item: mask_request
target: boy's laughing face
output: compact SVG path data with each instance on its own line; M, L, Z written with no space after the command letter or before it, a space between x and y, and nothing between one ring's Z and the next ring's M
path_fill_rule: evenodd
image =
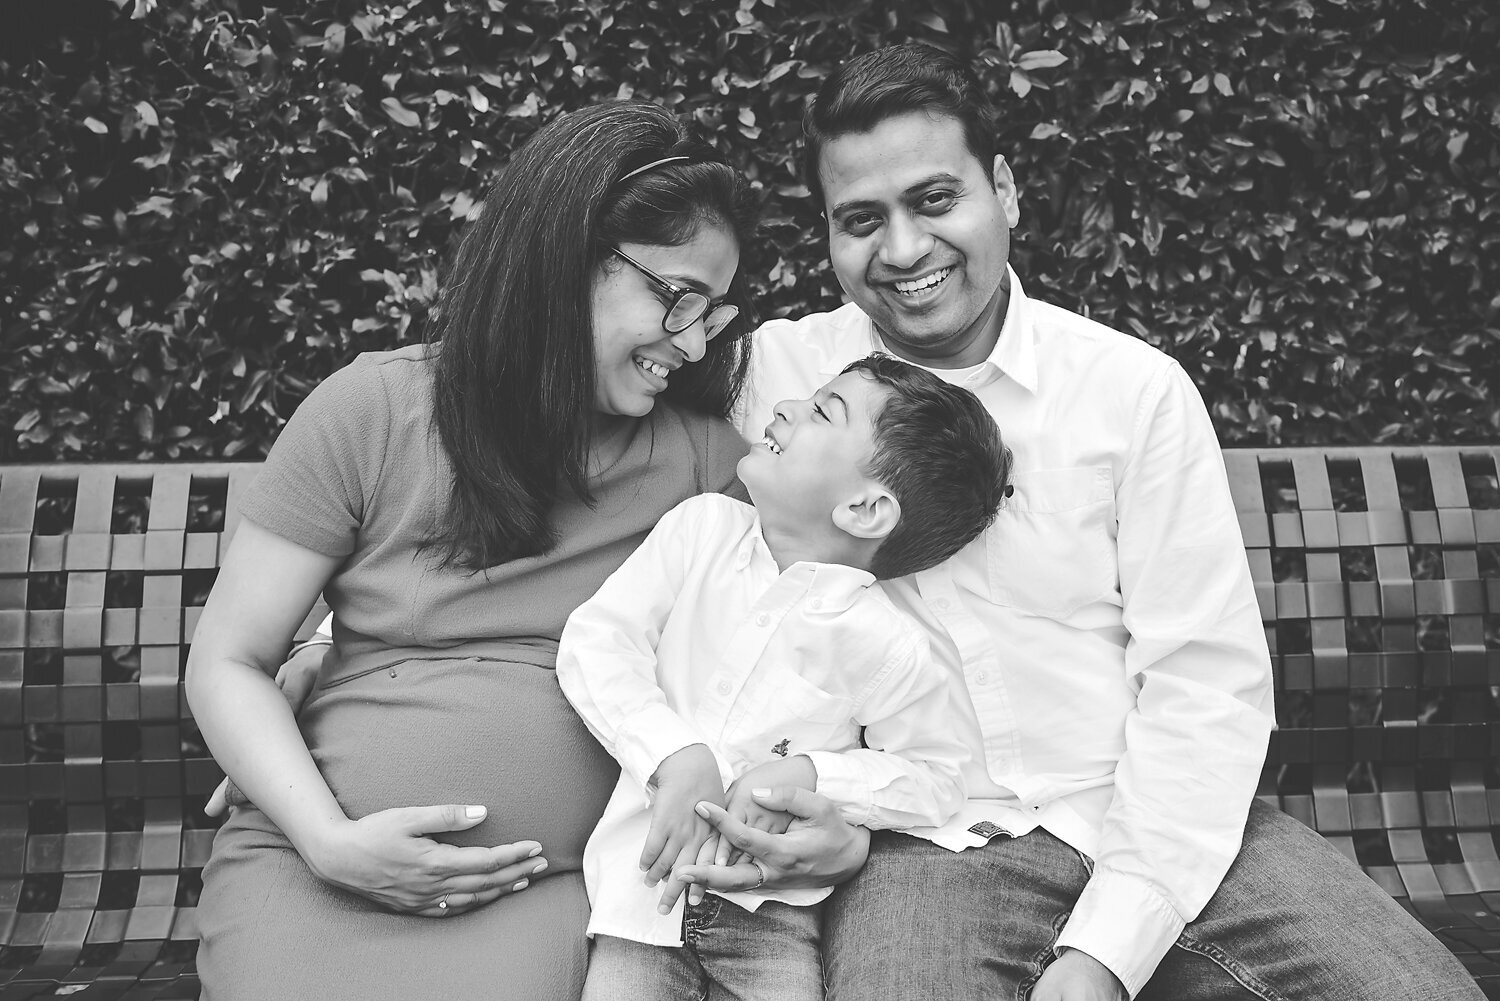
M738 471L766 525L812 525L830 517L834 509L859 496L872 483L867 473L875 448L874 422L891 391L863 373L851 372L839 375L806 400L781 402L773 409L774 419L765 429L765 437L739 462Z

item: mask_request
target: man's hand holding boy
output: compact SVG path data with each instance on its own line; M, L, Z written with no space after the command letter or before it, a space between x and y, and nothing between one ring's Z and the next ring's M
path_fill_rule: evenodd
M744 772L731 784L726 794L725 810L728 815L751 829L779 835L786 831L794 818L791 813L771 808L758 802L751 794L754 789L764 791L775 787L798 788L816 792L817 774L813 761L805 755L795 755L760 764ZM718 865L733 865L745 857L722 833L718 838L714 861Z

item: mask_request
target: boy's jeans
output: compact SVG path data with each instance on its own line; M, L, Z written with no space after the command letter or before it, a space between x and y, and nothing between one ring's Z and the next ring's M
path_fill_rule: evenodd
M594 936L582 1001L702 1001L710 996L755 1001L823 1001L823 983L819 950L821 905L799 907L769 900L753 913L710 893L698 905L685 908L683 947L656 946L604 935Z
M1252 808L1241 853L1213 898L1172 947L1136 1001L1471 1001L1484 997L1454 956L1335 848L1291 817L1258 802ZM956 854L907 835L875 831L865 870L826 901L826 952L829 1001L924 1001L934 998L1024 999L1053 956L1052 947L1091 872L1085 858L1042 829L1017 839L997 838L984 847Z

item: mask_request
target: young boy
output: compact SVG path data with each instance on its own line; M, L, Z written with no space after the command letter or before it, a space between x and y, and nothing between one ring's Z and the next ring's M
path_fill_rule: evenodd
M972 394L886 355L856 361L808 400L778 404L764 438L738 464L754 507L720 495L693 496L664 516L637 551L571 616L561 638L557 674L565 695L622 768L620 781L584 852L593 947L584 1000L697 997L713 981L738 998L821 999L817 904L828 888L734 893L684 905L676 867L728 855L693 806L709 799L760 829L782 832L791 818L754 804L751 788L796 784L834 799L849 822L888 829L940 825L964 802L959 769L969 754L948 725L948 679L930 661L924 632L870 584L935 566L975 539L992 520L1006 487L1009 456L990 417Z

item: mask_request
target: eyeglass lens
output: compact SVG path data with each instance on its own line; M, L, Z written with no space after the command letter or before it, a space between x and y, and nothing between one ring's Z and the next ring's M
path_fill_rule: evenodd
M704 317L705 337L712 338L724 329L738 314L738 308L732 305L724 304L708 312L710 300L701 293L689 291L682 294L672 306L664 321L665 328L670 332L676 333L685 330L700 318Z

